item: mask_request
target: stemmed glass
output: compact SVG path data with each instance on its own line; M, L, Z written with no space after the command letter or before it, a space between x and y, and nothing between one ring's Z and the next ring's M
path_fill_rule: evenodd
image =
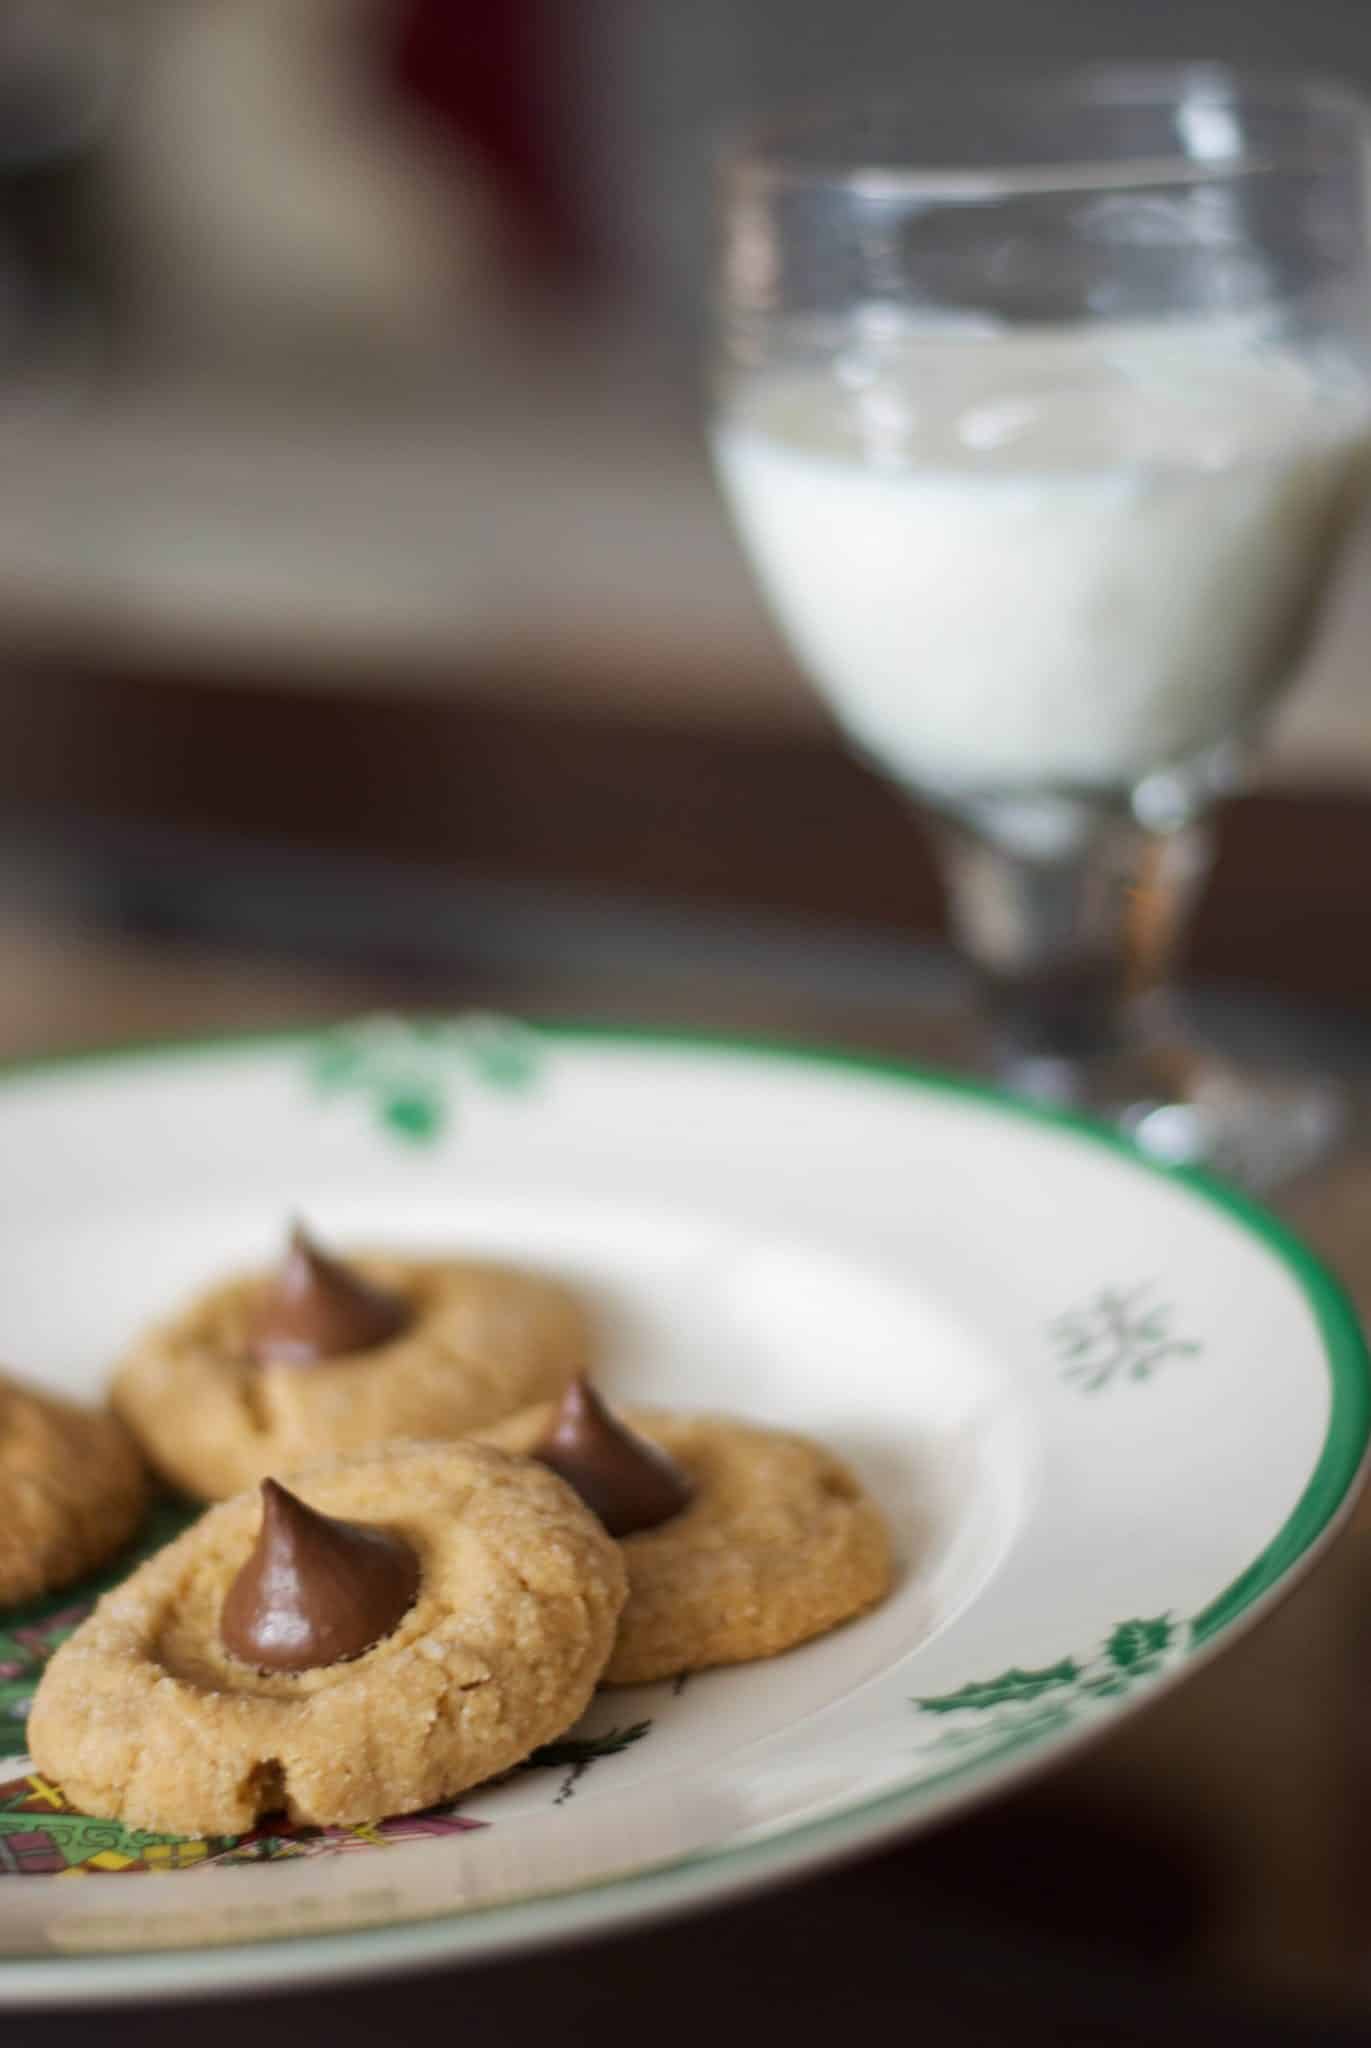
M759 124L725 158L714 445L722 484L760 584L794 649L856 745L916 799L930 821L947 884L953 932L980 985L999 1075L1019 1092L1115 1119L1154 1153L1266 1184L1315 1156L1335 1128L1330 1098L1313 1083L1241 1072L1179 1037L1166 998L1167 973L1209 860L1208 816L1298 663L1365 476L1371 423L1367 109L1340 90L1254 79L1210 67L1083 74L1041 84L934 91L861 108L819 107Z

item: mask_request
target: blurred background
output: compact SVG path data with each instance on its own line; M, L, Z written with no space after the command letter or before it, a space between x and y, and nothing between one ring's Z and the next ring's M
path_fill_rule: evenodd
M445 947L443 993L468 966L568 949L590 978L557 993L595 1009L595 945L619 958L632 905L688 904L841 915L915 931L937 923L936 893L899 803L847 762L760 609L711 489L699 428L708 285L710 148L740 111L806 91L996 64L1013 71L1098 59L1226 55L1253 66L1312 68L1371 85L1371 12L1342 0L1159 0L1142 11L1106 0L960 0L956 7L868 0L134 0L7 0L0 12L0 777L0 894L30 936L3 981L34 983L33 903L138 930L428 963ZM1371 777L1363 548L1267 771L1280 789L1360 789ZM1264 911L1245 941L1222 881L1206 914L1224 972L1256 969ZM373 864L320 870L306 854ZM416 886L386 893L395 860Z

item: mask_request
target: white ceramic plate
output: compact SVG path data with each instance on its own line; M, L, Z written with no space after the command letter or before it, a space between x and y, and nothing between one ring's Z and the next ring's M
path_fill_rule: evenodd
M900 1545L898 1589L872 1616L777 1661L601 1696L569 1746L431 1822L324 1838L180 1844L82 1820L14 1757L0 1771L0 2002L97 1999L284 1983L492 1954L714 1901L916 1829L989 1794L1103 1727L1245 1625L1324 1541L1352 1496L1368 1433L1368 1362L1354 1317L1328 1277L1268 1217L1215 1187L1147 1167L1109 1139L896 1065L754 1045L551 1030L470 1016L427 1026L382 1019L319 1036L155 1050L13 1070L0 1083L0 1356L59 1387L97 1392L111 1356L143 1320L226 1266L271 1255L287 1212L301 1210L328 1239L493 1250L560 1269L594 1291L605 1317L609 1390L651 1402L721 1408L813 1431L845 1452L884 1505ZM0 1623L0 1753L21 1749L24 1693L80 1603L71 1596Z

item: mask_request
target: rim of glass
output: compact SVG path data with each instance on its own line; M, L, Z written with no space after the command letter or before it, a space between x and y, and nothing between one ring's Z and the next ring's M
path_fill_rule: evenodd
M783 103L742 122L724 142L718 157L725 180L758 188L831 184L874 199L921 196L972 199L1024 193L1213 183L1303 168L1331 167L1348 156L1350 146L1371 150L1371 97L1317 74L1291 76L1208 61L1165 65L1097 65L990 79L949 75L908 90L817 96ZM970 106L1029 108L1031 104L1116 107L1179 104L1189 95L1212 106L1281 108L1310 117L1310 135L1299 151L1257 152L1241 147L1229 154L1197 155L1178 150L1159 156L1064 157L1054 161L986 163L882 161L879 151L847 163L806 154L805 140L842 121L917 112L922 104L944 109L952 97Z

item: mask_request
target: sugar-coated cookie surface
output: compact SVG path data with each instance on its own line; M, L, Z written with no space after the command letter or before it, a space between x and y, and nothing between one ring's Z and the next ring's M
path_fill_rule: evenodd
M694 1495L682 1512L659 1525L621 1539L630 1588L605 1683L644 1683L686 1671L768 1657L825 1632L876 1604L889 1590L894 1565L883 1518L848 1469L822 1446L796 1435L720 1416L675 1414L631 1409L615 1411L631 1430L668 1452L689 1479ZM557 1412L550 1402L482 1433L483 1440L527 1453L545 1439Z
M251 1355L251 1320L267 1275L237 1276L205 1292L180 1313L145 1332L120 1366L112 1388L112 1401L156 1467L177 1487L199 1498L222 1499L267 1476L285 1477L307 1465L397 1439L461 1437L530 1403L553 1397L588 1364L593 1341L587 1308L568 1287L536 1272L485 1261L365 1257L350 1261L359 1275L405 1299L412 1318L401 1334L373 1349L305 1365L257 1364Z
M261 1511L256 1491L216 1506L105 1598L47 1666L28 1723L33 1758L82 1810L148 1829L194 1834L242 1833L264 1812L280 1810L302 1823L346 1824L422 1809L507 1770L567 1729L584 1710L611 1650L627 1584L620 1549L555 1474L489 1447L456 1443L396 1445L296 1476L299 1498L326 1514L385 1526L414 1548L423 1567L418 1596L390 1635L350 1661L294 1673L263 1673L229 1655L218 1634L223 1599L256 1541Z
M17 1603L62 1586L105 1563L133 1534L146 1505L147 1489L142 1460L129 1433L116 1417L49 1395L22 1383L0 1376L0 1606Z

